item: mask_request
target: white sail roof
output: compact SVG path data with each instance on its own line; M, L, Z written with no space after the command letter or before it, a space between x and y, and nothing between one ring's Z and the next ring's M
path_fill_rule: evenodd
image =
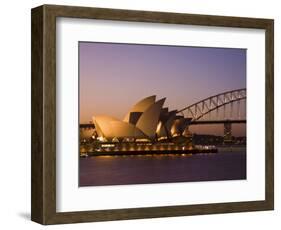
M172 137L176 134L182 134L190 122L190 119L177 115L177 110L169 111L168 108L163 108L164 103L167 98L163 98L155 102L156 96L153 95L144 99L140 101L134 106L131 109L124 119L123 121L117 119L106 115L93 117L93 122L95 126L98 136L102 137L108 140L128 138L141 139L147 139L154 140L157 136L157 138L164 137Z
M185 129L188 125L190 121L190 119L181 117L179 118L174 120L174 122L171 129L171 133L172 135L179 134L183 133Z
M156 97L155 95L151 96L145 98L141 100L132 107L129 112L128 112L123 120L125 122L129 122L130 120L130 114L134 112L143 112L149 107L153 104L155 103Z
M110 116L104 115L100 115L98 116L94 116L92 119L95 126L96 130L98 134L99 135L97 136L108 137L112 136L112 128L110 124L111 121L117 121L119 120L115 118Z
M105 137L108 139L116 138L133 137L146 138L146 137L141 130L140 130L135 126L129 123L121 121L115 118L108 116L94 116L93 119L97 132L99 136Z
M158 137L167 136L167 137L171 135L171 128L174 122L174 118L175 120L177 110L173 110L173 111L168 112L168 114L166 114L164 118L161 122L161 125L159 130L157 130L157 135Z
M146 109L140 117L136 125L140 130L142 130L144 134L146 134L149 138L153 139L155 136L156 130L158 123L160 114L164 103L166 98L163 98L150 106Z
M146 137L142 131L140 130L135 126L129 123L128 123L121 121L113 121L109 123L111 124L113 133L112 133L114 137L121 138L129 137L136 138L146 138Z

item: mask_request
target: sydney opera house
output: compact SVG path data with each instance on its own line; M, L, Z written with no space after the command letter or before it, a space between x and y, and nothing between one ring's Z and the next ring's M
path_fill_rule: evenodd
M123 120L119 120L113 117L104 115L97 115L92 118L92 122L94 125L94 130L87 133L91 135L92 142L94 143L92 151L120 151L169 150L173 149L174 150L190 147L190 135L188 129L190 119L177 114L177 110L169 111L168 107L163 107L165 101L165 97L157 101L155 94L141 100L132 107L125 116Z

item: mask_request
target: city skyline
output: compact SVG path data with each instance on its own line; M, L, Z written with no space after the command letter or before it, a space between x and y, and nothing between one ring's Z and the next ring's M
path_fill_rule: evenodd
M158 98L167 97L165 105L172 109L181 109L200 100L219 93L234 89L242 88L246 88L246 49L171 46L105 43L85 42L79 42L79 70L80 92L80 123L88 123L94 115L107 115L115 117L119 119L123 119L127 110L135 103L133 102L150 95L157 95ZM222 127L208 125L194 128L196 133L200 133L200 130L204 133L222 134L224 128ZM233 131L234 135L245 135L246 131L245 125L233 125Z

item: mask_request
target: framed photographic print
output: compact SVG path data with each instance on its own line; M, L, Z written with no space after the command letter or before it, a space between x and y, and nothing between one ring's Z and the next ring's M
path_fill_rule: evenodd
M147 218L266 210L272 210L274 206L274 149L273 46L273 19L263 19L183 14L50 5L43 5L32 10L32 216L32 220L44 224L51 224Z

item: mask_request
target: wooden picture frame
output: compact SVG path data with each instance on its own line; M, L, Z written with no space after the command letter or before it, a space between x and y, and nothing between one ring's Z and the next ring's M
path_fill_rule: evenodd
M83 222L134 219L178 216L223 213L268 210L273 210L274 206L274 90L274 79L273 75L274 63L274 20L266 19L231 17L187 14L155 12L137 11L110 9L81 7L48 5L45 5L32 9L32 130L32 156L31 160L32 166L32 191L31 220L43 224L57 224ZM265 53L266 79L265 83L266 93L266 122L265 178L265 200L257 201L221 203L171 206L136 208L89 211L67 212L56 212L56 205L56 21L56 17L66 17L92 19L115 20L138 22L179 24L213 26L264 29L266 36Z

